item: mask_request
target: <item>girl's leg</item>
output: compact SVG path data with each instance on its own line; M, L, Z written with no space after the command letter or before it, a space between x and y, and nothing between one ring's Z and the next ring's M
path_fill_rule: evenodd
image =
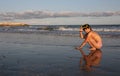
M94 50L99 49L103 46L102 45L100 42L96 42L95 40L91 39L90 38L88 42L91 47L90 50Z
M90 51L95 50L96 50L96 49L90 41L88 41L89 45L90 45L90 49L88 50L92 50Z

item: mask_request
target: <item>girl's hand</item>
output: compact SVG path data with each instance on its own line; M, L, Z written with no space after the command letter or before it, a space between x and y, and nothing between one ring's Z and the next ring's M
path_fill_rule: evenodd
M84 31L83 30L82 26L80 26L80 32Z
M74 48L77 50L81 50L83 48L78 47Z

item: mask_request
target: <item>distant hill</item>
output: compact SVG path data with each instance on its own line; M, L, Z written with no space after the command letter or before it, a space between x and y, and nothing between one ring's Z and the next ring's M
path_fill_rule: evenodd
M0 22L0 26L28 26L28 24L15 22Z

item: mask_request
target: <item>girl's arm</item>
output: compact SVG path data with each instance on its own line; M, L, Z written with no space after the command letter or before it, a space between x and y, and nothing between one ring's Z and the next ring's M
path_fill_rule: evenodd
M81 26L80 28L80 32L79 30L80 35L80 39L81 37L83 40L84 36L83 34L82 31L83 33L83 28Z
M85 40L83 42L80 46L80 50L83 46L85 46L88 41L90 37L91 33L87 33L89 34L86 34Z

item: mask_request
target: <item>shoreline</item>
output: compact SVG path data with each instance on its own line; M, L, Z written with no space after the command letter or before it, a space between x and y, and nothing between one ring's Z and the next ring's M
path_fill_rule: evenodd
M83 40L78 37L59 36L46 35L36 34L21 34L9 33L3 34L5 33L0 33L0 75L3 76L33 76L31 75L38 76L80 76L80 75L85 76L90 76L90 75L94 76L98 75L99 76L118 76L120 75L119 72L120 68L116 68L120 66L119 65L120 61L119 60L120 56L119 55L120 51L118 50L120 49L119 44L119 37L118 39L112 38L103 38L103 43L102 54L103 52L102 60L100 64L100 67L94 69L96 70L88 73L80 69L79 62L81 57L81 53L73 48L76 46L79 46L80 44ZM86 53L90 52L88 50L89 46L86 46L83 49L85 52ZM113 43L114 41L114 45Z
M0 22L0 26L28 26L28 24L15 22Z

